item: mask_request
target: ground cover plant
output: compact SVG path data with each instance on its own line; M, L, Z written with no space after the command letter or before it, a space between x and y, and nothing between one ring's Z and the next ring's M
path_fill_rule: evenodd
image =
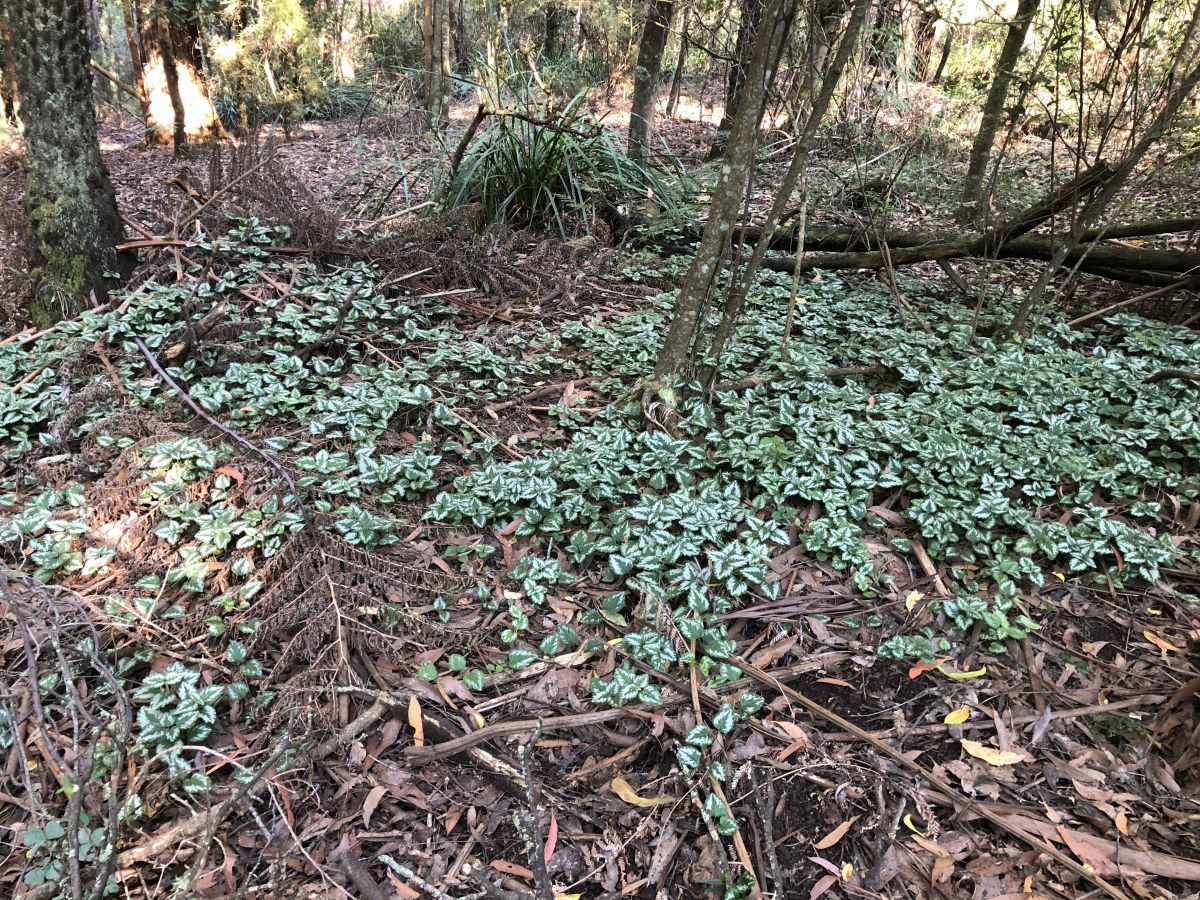
M24 900L267 897L462 900L1098 897L1155 900L1192 897L1200 880L1200 199L1196 178L1200 19L1198 0L980 4L758 0L561 3L542 0L257 0L0 0L0 894Z
M664 704L669 680L695 676L717 704L664 735L660 773L702 799L702 818L727 837L747 826L720 789L734 778L719 748L764 715L764 692L740 686L738 622L786 607L800 559L841 574L861 601L839 616L811 615L775 627L776 637L795 644L837 627L862 628L862 651L959 675L974 646L993 656L1045 626L1057 584L1097 585L1106 592L1157 582L1169 603L1194 604L1195 593L1160 580L1164 569L1195 566L1198 554L1187 513L1200 501L1200 393L1194 383L1155 375L1200 366L1200 340L1190 331L1119 312L1105 322L1105 338L1049 320L1027 340L999 340L1001 318L945 297L926 305L926 329L914 329L886 286L854 286L823 272L800 285L801 312L785 358L778 352L792 278L767 276L729 347L728 382L691 396L673 434L645 428L629 393L648 375L673 297L668 291L620 313L513 327L465 316L443 293L396 285L368 261L320 264L280 254L287 230L251 220L189 250L211 260L189 278L144 281L122 312L95 312L1 347L3 444L0 541L8 565L45 584L64 584L133 643L111 670L90 662L74 675L109 679L128 704L129 757L151 778L193 793L212 790L211 776L194 754L245 722L271 741L336 714L339 685L361 684L355 654L384 652L405 678L479 705L508 678L576 653L574 695L593 708ZM62 881L65 862L48 818L25 883ZM554 385L532 428L501 417L506 397L535 394ZM127 782L118 792L126 829L153 821L144 786ZM145 627L182 645L203 640L207 657L168 658L140 635ZM105 766L83 774L88 799L99 803ZM211 419L189 417L174 383ZM615 277L644 279L645 259ZM67 631L74 653L95 640ZM929 286L901 279L909 297Z

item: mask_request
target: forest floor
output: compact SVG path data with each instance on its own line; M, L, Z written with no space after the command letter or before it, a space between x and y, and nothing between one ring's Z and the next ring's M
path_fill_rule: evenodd
M768 897L1084 897L1104 878L1110 897L1192 897L1200 879L1200 389L1153 375L1166 368L1200 369L1200 332L1179 326L1196 297L1179 294L1071 329L1065 319L1132 296L1128 288L1084 278L1024 346L996 343L1005 301L1037 276L1033 263L963 263L958 271L984 294L964 297L937 269L804 276L791 357L778 356L791 277L765 275L731 347L728 377L751 386L716 394L689 410L677 437L645 431L628 400L650 364L685 260L492 227L478 232L452 213L428 220L398 214L424 201L442 148L395 118L303 124L272 160L226 149L217 177L207 151L182 161L111 125L101 135L123 214L145 237L141 271L119 306L35 337L19 332L20 263L11 229L0 260L0 375L2 622L0 885L45 898L72 878L71 856L87 863L113 842L119 895L429 897L510 896L742 897L729 874L748 864ZM884 214L895 227L945 227L954 204L954 167L925 139L883 204L856 195L876 169L856 164L903 145L895 134L869 145L831 136L814 171L814 222L841 226ZM1138 194L1139 219L1200 209L1187 172L1170 171ZM671 149L702 178L710 124L665 122ZM20 172L14 159L0 162L2 225L19 227ZM763 164L751 208L765 206L785 154ZM1031 137L1012 168L1016 179L1047 149ZM155 365L162 363L203 412L191 410ZM235 210L261 219L233 225L222 214ZM829 373L867 365L862 378Z

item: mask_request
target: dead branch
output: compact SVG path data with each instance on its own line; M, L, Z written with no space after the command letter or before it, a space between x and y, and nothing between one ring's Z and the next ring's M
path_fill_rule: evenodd
M1153 374L1146 379L1147 383L1157 383L1157 382L1170 379L1175 380L1181 380L1200 383L1200 372L1195 372L1179 369L1163 369Z
M201 407L166 371L143 341L135 336L134 341L155 372L171 390L175 393L200 417L238 445L260 457L271 466L287 485L306 523L310 521L310 513L302 498L294 479L284 466L269 453L217 420Z
M426 747L410 747L405 750L405 756L410 765L418 766L459 754L486 741L533 732L539 729L546 731L559 730L570 730L585 726L598 724L638 714L638 710L631 708L619 708L547 718L539 720L524 720L494 723L470 733Z

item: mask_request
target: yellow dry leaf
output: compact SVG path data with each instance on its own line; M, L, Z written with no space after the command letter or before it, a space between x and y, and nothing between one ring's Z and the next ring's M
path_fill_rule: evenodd
M944 719L944 724L951 725L958 725L967 721L970 717L970 711L968 707L963 706L956 709L947 714Z
M911 814L904 814L902 821L905 826L916 835L924 837L924 832L919 829L912 820Z
M1145 630L1142 635L1164 653L1171 652L1180 652L1179 648L1173 645L1164 639L1159 637L1149 630Z
M1057 571L1052 572L1053 576L1057 578L1061 582L1065 582L1065 572Z
M854 872L853 864L848 862L841 867L841 877L844 882L849 882Z
M905 601L906 610L911 612L919 601L925 596L922 592L913 590L906 596Z
M1128 836L1128 821L1126 813L1122 810L1118 810L1115 815L1114 820L1116 826L1119 832L1124 836Z
M931 874L931 883L936 884L948 881L952 873L954 866L954 859L949 856L939 856L934 859Z
M421 747L425 745L422 713L418 698L411 694L408 706L408 722L414 733L414 746Z
M963 739L959 741L963 748L970 755L980 759L993 766L1011 765L1029 759L1028 754L1022 751L1003 751L990 747L978 742Z
M953 680L963 680L981 677L987 673L987 666L982 666L978 669L965 672L951 672L941 668L942 673Z
M477 712L473 712L472 716L477 728L481 729L485 727L487 723L483 716Z
M815 850L824 850L834 846L842 839L859 816L854 816L840 824L814 845Z
M663 795L647 798L639 796L635 790L623 778L617 777L612 779L611 788L616 795L626 802L639 807L652 807L668 803L674 802L675 798Z
M583 894L577 893L572 893L568 894L555 892L554 896L554 900L581 900Z

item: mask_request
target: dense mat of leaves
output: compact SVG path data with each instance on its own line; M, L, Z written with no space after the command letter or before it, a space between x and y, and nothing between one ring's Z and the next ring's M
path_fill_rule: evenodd
M569 536L568 553L577 564L600 558L613 581L638 596L672 604L684 637L702 639L711 659L719 661L724 643L711 618L754 595L773 597L778 587L767 576L767 560L787 544L786 530L802 524L801 540L811 555L850 571L859 590L870 593L887 575L863 539L874 531L888 535L893 549L906 554L917 537L935 560L948 560L958 595L941 605L944 624L963 631L982 620L986 637L998 642L1035 625L1012 606L1021 580L1041 585L1047 573L1087 575L1118 586L1130 578L1152 581L1180 552L1170 527L1174 511L1200 498L1200 394L1194 384L1148 380L1163 367L1196 367L1200 344L1193 333L1129 316L1110 317L1103 346L1095 336L1050 323L1032 339L1001 345L982 335L1001 324L985 316L972 336L973 309L940 300L928 332L912 327L883 289L847 291L840 281L821 275L809 285L788 360L779 360L782 314L789 286L782 278L766 285L732 346L730 376L757 374L761 384L690 401L677 438L642 430L615 411L575 428L572 445L517 462L497 462L479 469L434 500L430 516L482 525L523 517L522 530ZM626 317L608 327L570 326L565 334L591 352L598 368L637 379L652 359L669 297L656 308ZM883 642L883 652L930 656L935 648L930 635ZM842 377L837 368L883 366L865 380ZM908 533L886 522L889 510L902 516Z
M1128 315L1108 318L1102 336L1047 322L1027 341L998 343L996 320L953 301L922 302L929 329L919 328L888 292L819 275L801 284L802 303L786 360L779 351L790 283L767 277L723 364L731 387L692 391L674 435L647 429L625 399L649 371L672 297L558 327L471 320L437 291L424 296L360 262L324 267L271 252L287 233L249 221L217 243L195 247L213 262L177 283L145 282L123 312L90 313L37 338L0 344L0 482L0 561L35 578L102 591L110 622L207 642L220 667L210 683L182 661L148 672L151 645L122 657L111 677L126 683L133 707L128 747L188 791L207 791L210 782L183 752L235 716L273 723L312 711L279 687L284 667L324 671L333 632L322 629L321 586L373 598L336 622L377 640L398 622L415 622L402 605L366 589L371 567L403 566L416 525L446 531L439 560L462 576L434 584L426 612L445 623L464 610L484 611L497 630L462 640L445 657L412 664L417 679L454 678L464 692L483 692L487 676L580 646L596 649L616 631L628 656L664 672L696 662L709 687L738 678L724 614L772 602L783 590L774 562L795 549L840 570L867 598L893 591L892 577L927 554L947 574L951 585L915 634L879 611L866 617L879 655L932 658L974 627L993 646L1039 626L1022 605L1020 588L1060 577L1119 586L1147 582L1197 550L1185 511L1200 500L1200 391L1190 382L1150 377L1163 368L1200 369L1197 335ZM672 745L679 771L725 778L709 748L762 707L762 697L743 691ZM301 498L218 429L196 422L147 365L134 337L144 341L203 409L269 451L293 476ZM658 702L661 685L627 661L580 689L599 705ZM530 431L526 394L548 384L564 385ZM732 812L710 794L704 812L721 835L737 830ZM279 627L304 638L268 651L263 630ZM559 617L553 601L578 590L579 617ZM292 543L308 528L323 535L309 553ZM924 283L900 280L909 298L920 298ZM337 577L322 570L324 556L339 561ZM14 738L0 714L0 746ZM304 600L289 606L280 583ZM505 534L522 543L514 562Z

